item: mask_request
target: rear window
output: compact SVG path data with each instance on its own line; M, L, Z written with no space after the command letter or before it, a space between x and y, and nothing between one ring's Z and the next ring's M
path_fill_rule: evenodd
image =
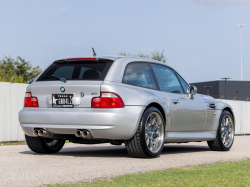
M98 62L96 61L68 61L57 61L52 64L37 80L38 81L53 81L57 80L59 81L56 77L52 77L55 76L64 78L67 80L104 80L106 75L110 68L113 62L114 61L108 60L99 60Z

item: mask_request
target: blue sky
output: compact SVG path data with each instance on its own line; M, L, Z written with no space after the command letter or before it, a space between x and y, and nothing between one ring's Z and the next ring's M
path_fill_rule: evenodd
M88 0L56 0L52 1L46 0L9 0L0 2L0 59L5 55L13 57L20 56L29 61L34 65L38 65L43 69L55 60L60 58L87 56L92 55L92 46L98 55L115 55L121 51L133 53L140 52L149 53L156 50L165 50L168 64L175 69L190 83L195 82L215 80L222 77L230 77L236 80L240 80L240 30L236 25L241 22L247 24L243 29L243 80L250 80L250 34L250 0L244 0L161 0Z

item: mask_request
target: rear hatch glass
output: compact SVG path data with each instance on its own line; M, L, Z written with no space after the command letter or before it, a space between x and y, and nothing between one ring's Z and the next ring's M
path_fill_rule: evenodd
M104 80L105 77L113 61L108 60L90 61L66 61L62 60L64 61L57 61L52 64L37 80L38 81L54 81L56 80L61 81L57 78L53 76L55 76L63 78L67 80Z

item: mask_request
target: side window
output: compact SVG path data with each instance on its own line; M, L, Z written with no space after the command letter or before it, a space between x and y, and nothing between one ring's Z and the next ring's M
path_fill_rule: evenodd
M175 74L173 70L164 66L155 64L151 64L152 67L155 74L160 87L160 90L165 92L181 94L183 93L183 91L179 81Z
M185 93L187 94L187 89L189 86L181 76L177 73L176 73L180 81Z
M148 88L155 89L157 88L156 85L155 81L151 72L151 69L148 63L143 63L140 62L136 63L131 63L127 65L122 82L126 84L128 84L136 86Z

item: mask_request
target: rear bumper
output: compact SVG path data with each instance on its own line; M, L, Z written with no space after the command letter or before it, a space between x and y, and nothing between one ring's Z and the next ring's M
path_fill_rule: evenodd
M137 128L140 119L145 107L141 106L125 106L124 108L114 109L105 109L83 108L71 108L67 109L49 108L23 108L19 113L19 121L22 128L25 134L29 136L34 136L33 132L35 128L42 128L52 133L57 134L75 134L77 129L85 129L89 130L94 138L103 139L109 139L126 140L132 138Z

